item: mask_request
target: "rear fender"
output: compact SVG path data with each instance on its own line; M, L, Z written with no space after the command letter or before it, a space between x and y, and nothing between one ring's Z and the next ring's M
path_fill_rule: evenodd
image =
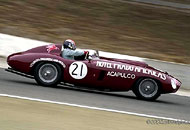
M30 65L31 69L36 63L44 61L43 62L47 61L45 62L54 62L59 64L64 68L67 66L61 61L57 59L51 58L37 58L39 59L35 59Z
M57 64L64 70L64 69L66 66L63 62L57 59L49 58L38 58L40 59L36 59L30 64L31 72L30 73L32 74L34 69L37 64L44 62L56 63Z

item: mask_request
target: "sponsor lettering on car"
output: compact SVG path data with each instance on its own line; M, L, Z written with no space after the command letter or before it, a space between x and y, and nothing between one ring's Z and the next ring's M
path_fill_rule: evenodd
M135 79L136 75L135 77L135 74L127 73L123 73L119 72L109 71L107 74L107 76L116 77L127 78L131 79Z
M157 77L163 80L166 80L166 75L160 72L155 71L147 68L144 68L136 66L123 64L112 63L110 62L105 62L97 61L96 66L99 67L111 69L124 70L128 72L134 72L141 73ZM129 74L131 73L122 73L118 72L115 74L112 73L114 72L109 72L108 71L107 76L111 76L122 77L130 77L125 75ZM132 74L129 76L133 76L130 78L134 79L136 77L134 76L136 75Z

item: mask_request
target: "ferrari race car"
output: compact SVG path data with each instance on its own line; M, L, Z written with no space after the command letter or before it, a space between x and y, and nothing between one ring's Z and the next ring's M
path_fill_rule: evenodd
M50 45L37 47L23 52L16 53L11 55L7 57L7 62L10 67L5 70L11 72L25 76L34 77L37 83L44 86L55 86L61 82L66 83L72 84L77 87L78 86L83 86L91 90L95 89L101 91L127 91L132 90L137 97L144 100L154 100L158 98L162 94L169 93L173 93L177 91L181 85L180 81L167 73L160 70L154 68L145 63L136 61L119 59L100 57L98 51L94 51L92 54L86 53L85 56L77 57L73 60L64 59L61 55L62 45L56 44Z

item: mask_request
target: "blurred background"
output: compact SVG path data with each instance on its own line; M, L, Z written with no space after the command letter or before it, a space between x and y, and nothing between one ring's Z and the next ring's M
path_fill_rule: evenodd
M132 0L0 0L0 32L2 33L29 38L55 43L62 43L65 39L70 38L74 40L79 48L87 48L135 56L150 58L181 63L190 64L190 10L184 9L180 9L164 6L135 2ZM190 4L190 0L165 0L163 1L178 2L188 4Z

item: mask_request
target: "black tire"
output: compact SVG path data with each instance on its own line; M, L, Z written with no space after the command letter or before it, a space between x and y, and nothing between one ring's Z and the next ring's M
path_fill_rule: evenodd
M34 69L34 77L36 81L39 85L48 86L55 86L61 81L62 75L62 71L60 66L55 63L46 63L42 62L38 64L37 64Z
M149 78L145 78L140 80L135 84L135 85L133 89L134 94L138 97L137 98L144 100L148 100L151 101L155 100L160 96L161 92L161 88L157 82L153 79Z

